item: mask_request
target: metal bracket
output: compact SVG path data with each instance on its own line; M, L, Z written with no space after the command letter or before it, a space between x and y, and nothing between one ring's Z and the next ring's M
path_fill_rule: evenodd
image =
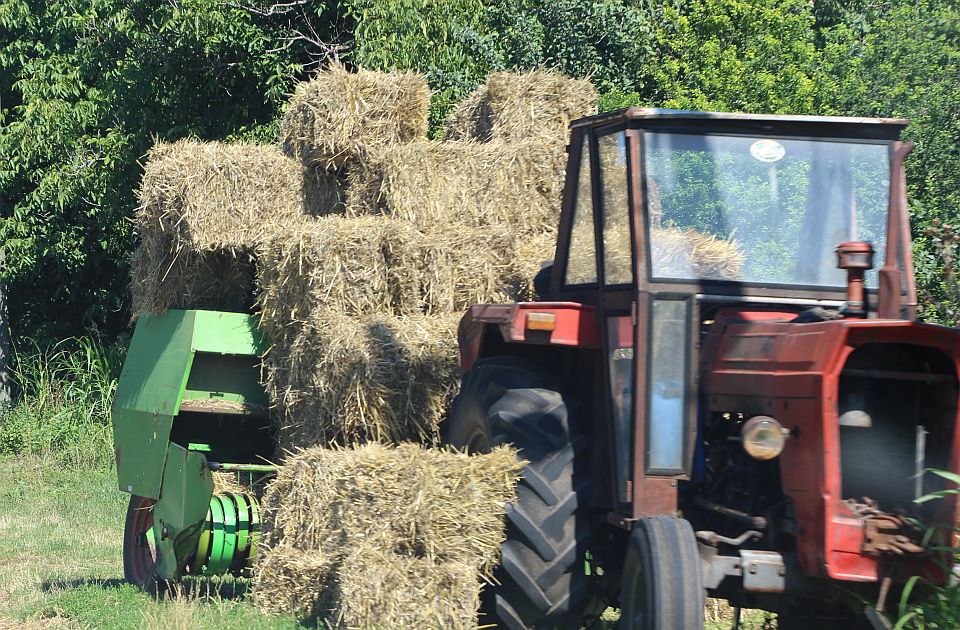
M784 592L786 584L786 567L782 557L779 553L767 551L740 550L742 566L743 584L744 590L758 592Z
M787 568L783 558L779 553L767 551L741 550L738 556L717 555L716 548L701 544L700 549L705 588L716 589L726 577L741 577L744 591L773 593L784 592L786 587Z

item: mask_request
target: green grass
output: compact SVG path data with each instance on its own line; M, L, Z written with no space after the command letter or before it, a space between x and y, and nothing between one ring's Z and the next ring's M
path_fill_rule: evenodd
M0 410L0 454L30 454L40 456L66 466L103 469L113 464L112 437L109 422L109 412L123 357L122 345L106 346L94 338L69 339L45 348L28 341L15 355L14 378L21 391L16 405Z
M302 627L291 618L268 616L259 612L243 597L250 583L244 580L200 580L186 583L179 592L172 592L158 600L122 582L121 534L128 496L116 490L115 474L109 469L81 469L52 465L36 456L12 457L0 457L0 626L27 623L41 627L114 629L237 628L290 629Z

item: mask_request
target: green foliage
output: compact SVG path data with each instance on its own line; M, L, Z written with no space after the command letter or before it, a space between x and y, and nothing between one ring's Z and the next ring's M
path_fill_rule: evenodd
M944 251L935 234L926 230L936 220L955 223L960 214L960 7L953 3L924 2L912 3L888 2L873 8L871 13L836 26L826 33L823 60L824 83L833 83L820 97L824 102L832 100L833 111L850 115L909 117L911 123L903 136L917 144L906 163L918 283L922 301L921 314L925 319L951 324L957 323L958 303L957 287L951 280L953 272L942 265Z
M491 0L488 28L496 34L504 65L509 68L553 67L570 76L590 76L601 93L637 93L648 99L653 97L656 87L651 81L650 68L655 62L653 14L646 4L619 0Z
M413 69L424 73L435 91L431 112L431 126L436 136L450 108L479 83L491 70L500 66L498 53L493 44L494 36L485 26L486 8L481 0L448 0L441 2L430 0L343 0L341 7L347 17L353 21L353 47L345 57L354 64L373 70Z
M11 282L11 315L17 333L54 338L78 333L94 323L116 331L126 320L127 258L133 242L129 220L141 171L138 160L156 139L171 140L190 135L206 140L234 136L258 138L270 126L305 59L303 50L291 44L287 15L268 15L215 0L191 0L173 3L145 0L0 0L0 199L0 238L7 250L7 277Z
M123 352L119 345L105 346L94 337L67 339L45 349L33 344L17 354L14 378L21 388L19 400L13 406L0 411L0 454L30 454L44 456L75 467L110 467L113 460L112 433L109 420L110 408L119 375Z
M922 576L914 576L907 581L900 595L898 609L899 617L894 629L949 629L960 628L960 581L954 579L943 585L934 583ZM930 469L926 471L947 480L953 487L924 495L916 500L917 504L953 496L960 494L960 474L945 470ZM932 527L926 530L926 536L928 540L942 539L943 529ZM934 550L953 552L955 566L960 566L960 550L934 546ZM953 537L960 530L946 531L946 536ZM944 567L949 576L949 567Z
M810 3L805 0L698 0L664 5L657 23L656 36L657 62L650 71L657 86L658 105L686 109L800 114L813 112L817 88L815 76L819 59L814 39L814 17Z

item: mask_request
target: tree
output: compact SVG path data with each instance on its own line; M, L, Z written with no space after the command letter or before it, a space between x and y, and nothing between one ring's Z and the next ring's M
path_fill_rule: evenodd
M325 8L295 14L265 5L239 6L215 0L51 0L0 0L0 181L0 196L12 202L0 212L0 238L7 250L6 280L17 299L10 304L15 333L57 338L82 332L91 325L116 331L126 323L127 261L133 242L129 219L136 202L134 193L142 172L138 160L155 140L173 140L189 135L204 139L273 139L278 113L293 82L308 63L315 63L320 35L305 20L320 15L324 26L336 23L322 16Z
M917 145L906 164L915 257L921 302L920 315L926 319L956 325L960 304L952 262L957 244L951 228L944 231L944 226L956 226L960 217L960 6L949 2L888 2L872 7L870 13L860 14L825 31L823 73L834 86L822 92L821 98L830 98L833 109L848 115L904 117L912 121L903 136Z
M10 367L12 355L9 332L6 286L2 279L2 272L5 266L5 248L0 243L0 406L11 401L12 393Z

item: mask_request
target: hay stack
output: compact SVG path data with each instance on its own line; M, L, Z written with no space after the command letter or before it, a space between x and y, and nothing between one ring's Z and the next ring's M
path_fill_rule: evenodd
M491 74L485 83L470 95L448 116L445 131L446 139L514 142L538 137L562 145L566 145L570 121L596 113L597 92L588 79L573 79L548 69L520 73L500 72Z
M662 228L651 227L650 232L651 257L654 276L670 278L697 278L727 280L737 280L741 278L744 255L736 241L723 239L691 229L681 229L672 227ZM630 277L632 261L630 243L624 239L610 239L604 252L608 277Z
M253 271L251 257L263 234L276 224L298 224L306 221L303 212L305 194L320 195L319 188L305 188L303 167L274 147L182 140L171 144L159 143L149 152L139 195L140 204L135 215L135 223L142 239L132 258L133 313L158 312L170 308L203 308L227 310L247 310L252 303Z
M297 333L275 343L265 360L267 392L276 408L277 443L281 452L319 445L352 445L372 441L397 443L406 440L429 444L438 444L440 424L459 383L459 360L457 348L457 328L461 314L399 317L384 315L351 316L328 310L318 311L297 326Z
M490 99L486 84L483 84L468 95L465 99L455 106L448 116L445 125L444 136L447 141L467 141L474 140L482 142L489 142L493 138L492 119L492 113L490 107Z
M431 92L425 78L412 72L398 73L385 73L362 70L352 73L337 63L322 70L311 80L298 85L283 120L280 135L280 144L286 154L297 158L305 164L327 170L338 169L352 160L359 160L368 148L426 138Z
M651 253L655 271L660 277L699 278L726 280L741 280L744 255L736 241L721 239L706 233L691 229L667 228L651 228Z
M515 487L522 464L511 449L500 447L486 455L468 456L406 444L395 448L372 444L352 450L309 449L291 458L268 488L264 500L264 540L256 567L255 601L267 610L321 618L332 628L475 628L481 576L490 572L497 561L504 536L504 515L507 504L515 499Z
M295 333L301 322L319 309L334 310L347 314L381 313L398 315L459 312L471 304L508 299L521 283L513 265L516 237L506 229L498 227L479 228L446 224L420 231L410 223L381 216L356 217L324 217L311 225L278 230L268 238L260 253L258 268L261 324L272 340L280 341Z
M503 225L520 234L529 235L555 231L558 223L566 158L562 143L534 139L516 143L439 142L425 141L388 146L372 153L349 175L348 212L353 215L382 213L423 226L449 225L458 222L480 226Z

